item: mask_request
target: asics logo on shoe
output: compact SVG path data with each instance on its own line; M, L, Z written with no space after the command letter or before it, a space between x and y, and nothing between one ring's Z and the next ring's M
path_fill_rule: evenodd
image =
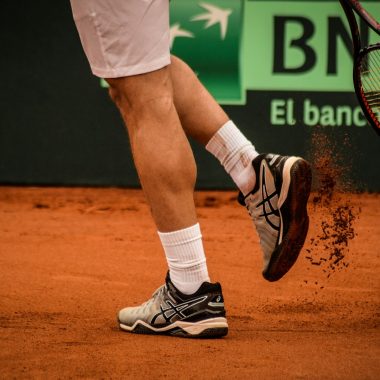
M151 323L153 324L159 316L163 317L167 323L171 323L175 319L181 319L190 316L183 313L185 311L202 302L206 300L208 296L207 295L192 299L182 303L175 304L169 299L165 299L160 306L161 312L156 314L152 319Z
M274 230L278 231L280 228L280 216L279 211L277 207L278 198L278 194L276 190L273 176L270 170L267 166L267 163L263 160L260 168L260 172L261 196L262 200L258 203L257 202L256 208L262 208L262 213L257 216L264 217L266 221Z

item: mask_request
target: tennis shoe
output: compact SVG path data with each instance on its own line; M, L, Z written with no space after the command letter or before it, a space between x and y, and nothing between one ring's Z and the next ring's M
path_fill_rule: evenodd
M196 338L212 338L221 337L227 334L228 330L228 326L225 314L224 301L220 284L204 282L200 287L197 292L191 295L185 295L178 290L171 281L168 273L164 284L156 290L150 299L141 305L136 307L128 307L121 310L118 314L118 321L121 329L130 332L144 334L156 334Z
M241 204L247 208L258 233L263 254L263 277L269 281L276 281L282 278L291 268L297 259L305 241L308 230L309 222L307 211L307 203L310 192L312 175L310 164L300 157L275 155L271 154L261 154L253 160L252 164L256 174L256 183L254 188L245 198L241 192L238 199Z

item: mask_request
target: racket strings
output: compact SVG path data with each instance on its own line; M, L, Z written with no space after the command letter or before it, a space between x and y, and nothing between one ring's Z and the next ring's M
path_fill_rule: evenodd
M360 67L360 77L362 88L362 94L364 98L366 106L371 112L377 123L380 123L380 49L373 49L366 54L363 58Z

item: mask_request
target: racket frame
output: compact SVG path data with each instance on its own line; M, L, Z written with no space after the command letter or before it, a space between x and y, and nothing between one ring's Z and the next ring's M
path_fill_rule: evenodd
M380 26L362 7L358 1L352 0L339 0L342 7L348 20L351 32L354 52L353 76L354 90L355 88L356 95L363 112L368 122L380 137L380 123L376 122L373 114L371 110L367 108L367 101L362 92L362 82L360 76L360 71L361 63L366 55L372 50L379 49L380 44L374 44L364 48L361 47L361 41L359 29L353 9L357 12L360 17L376 32L380 35Z
M371 16L362 6L359 0L343 0L350 4L351 8L355 10L356 12L368 25L370 27L378 34L380 35L380 23Z

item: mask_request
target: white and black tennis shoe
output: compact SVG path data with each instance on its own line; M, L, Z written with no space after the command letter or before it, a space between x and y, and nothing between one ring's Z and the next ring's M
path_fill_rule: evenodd
M247 208L257 230L263 252L263 277L269 281L276 281L283 277L290 269L297 259L304 243L308 231L309 221L307 210L307 203L310 192L312 175L310 164L300 157L275 155L271 154L261 154L253 160L252 164L256 174L256 184L251 193L244 197L242 193L239 194L239 202Z
M221 286L219 283L212 283L204 282L200 287L197 292L191 295L182 294L173 284L168 273L165 284L155 291L151 299L139 306L135 307L128 307L121 310L118 314L118 320L120 328L129 332L144 334L156 334L196 338L215 338L225 336L228 332L228 328Z

